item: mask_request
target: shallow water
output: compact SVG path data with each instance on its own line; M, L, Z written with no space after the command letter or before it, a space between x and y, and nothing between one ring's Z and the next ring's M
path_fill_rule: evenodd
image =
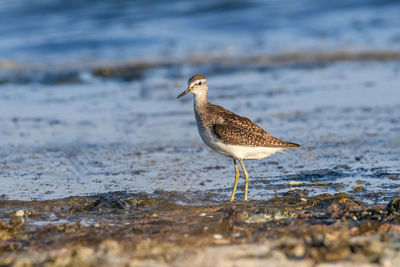
M113 1L86 1L72 0L67 2L59 0L49 1L7 0L0 3L0 59L39 64L47 61L59 64L73 63L86 64L107 61L116 62L135 59L185 58L200 55L238 56L265 53L284 53L296 51L317 51L346 50L350 51L398 49L400 44L400 21L398 15L400 11L399 1L391 0L382 1L378 0L325 1L313 0L285 1L216 1L212 0L200 1L132 1L125 0Z
M278 138L301 144L302 148L259 161L246 161L250 178L249 199L268 199L277 194L291 190L308 190L310 194L349 192L369 202L388 201L398 194L400 169L398 162L400 151L400 95L398 88L400 73L400 62L352 62L264 67L256 64L217 72L213 66L184 66L173 68L160 67L145 71L141 79L130 81L100 78L87 71L78 72L79 82L52 84L41 82L15 82L3 84L0 89L0 157L2 184L0 194L9 199L48 199L113 191L144 192L152 193L156 190L184 192L188 190L197 191L197 197L211 193L214 200L227 200L233 184L234 171L232 161L209 150L200 140L195 123L191 95L177 101L176 96L184 89L186 78L200 69L208 76L210 101L250 118ZM243 178L236 198L243 199Z

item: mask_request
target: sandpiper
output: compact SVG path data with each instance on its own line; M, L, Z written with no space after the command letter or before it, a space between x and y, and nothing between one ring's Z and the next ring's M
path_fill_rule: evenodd
M233 159L235 171L235 180L230 200L232 203L234 200L236 189L240 175L239 169L236 162L239 161L243 171L245 180L245 195L244 200L247 201L249 177L244 165L243 160L257 160L268 157L277 152L281 152L285 149L296 148L301 146L297 144L283 141L270 135L264 130L249 119L238 115L220 106L210 103L207 98L207 92L208 88L205 76L200 74L192 77L188 80L188 86L186 90L176 97L179 98L189 93L194 93L194 111L199 133L205 144L215 151L223 155Z

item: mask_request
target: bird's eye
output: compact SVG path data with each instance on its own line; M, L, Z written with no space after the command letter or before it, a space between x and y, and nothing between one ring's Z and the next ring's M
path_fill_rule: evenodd
M203 84L202 83L201 80L198 84L199 85Z

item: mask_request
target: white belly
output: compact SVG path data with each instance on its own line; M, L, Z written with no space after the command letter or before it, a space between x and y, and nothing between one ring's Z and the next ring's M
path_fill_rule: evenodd
M239 160L257 160L268 157L273 154L277 152L282 152L283 150L282 148L268 147L256 147L244 146L232 145L224 143L217 138L211 131L211 129L206 129L200 126L198 128L201 137L204 142L211 148L217 152L231 158Z

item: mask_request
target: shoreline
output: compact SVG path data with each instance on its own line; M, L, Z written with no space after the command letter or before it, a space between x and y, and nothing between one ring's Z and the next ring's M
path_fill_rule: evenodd
M303 266L313 266L324 263L340 263L358 262L364 266L383 263L387 266L394 266L400 257L400 229L398 225L400 216L400 198L396 199L386 205L369 205L343 193L333 195L327 194L310 197L300 191L290 191L281 197L277 197L264 201L250 201L246 203L219 203L195 206L184 204L176 204L176 195L153 198L145 194L124 195L112 194L104 194L86 197L76 197L47 201L20 201L0 200L0 264L19 265L17 264L60 266L79 263L88 266L96 265L103 266L113 263L143 266L150 264L161 265L183 265L192 262L194 266L205 266L227 264L231 267L239 262L250 264L286 264L295 262Z

